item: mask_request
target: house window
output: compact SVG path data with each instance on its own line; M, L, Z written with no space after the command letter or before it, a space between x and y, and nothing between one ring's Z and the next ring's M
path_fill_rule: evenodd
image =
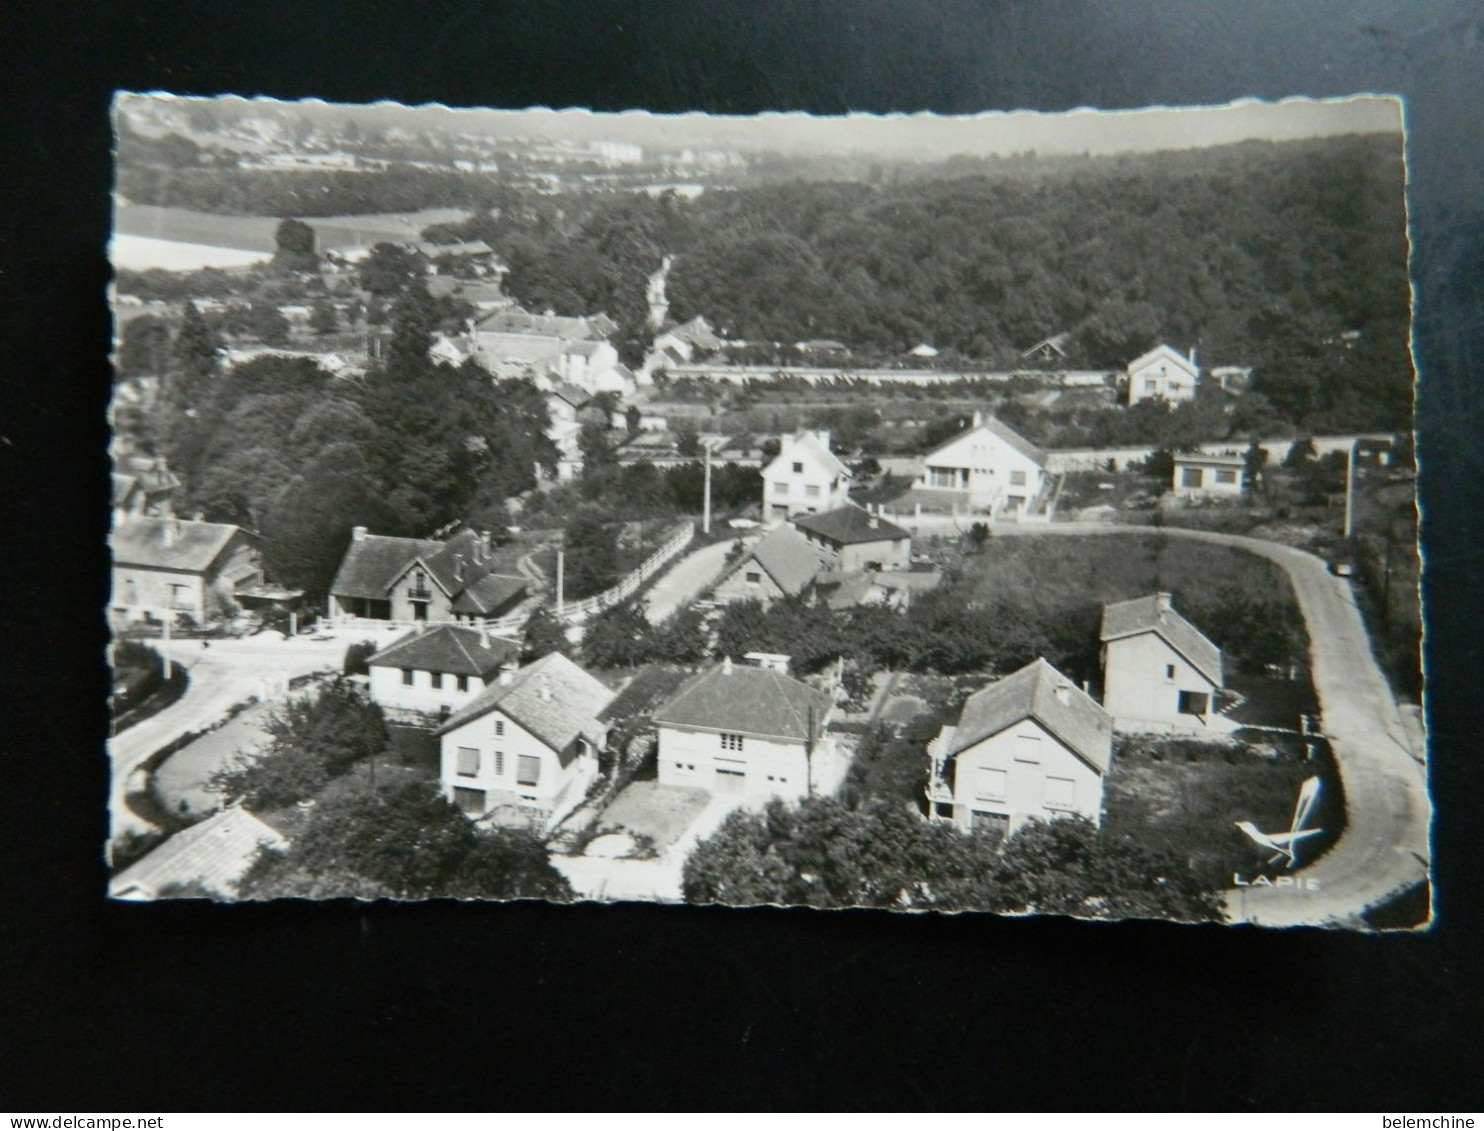
M739 734L727 734L725 733L720 735L721 747L724 750L739 752L743 751L743 736Z
M531 787L539 784L541 764L540 758L535 756L522 755L518 757L517 780L518 785Z
M802 462L792 462L792 473L797 475L803 473L804 469Z
M929 486L933 488L952 489L958 486L958 474L956 469L935 467L929 469Z
M1178 713L1204 716L1209 711L1209 696L1204 693L1181 691L1178 697Z
M1203 481L1201 468L1188 467L1181 469L1181 486L1189 488L1201 488Z
M1171 664L1166 664L1164 671L1164 677L1167 682L1174 682L1176 672L1175 665Z
M430 683L433 690L440 690L443 688L443 674L439 672L430 672Z
M811 484L805 486L805 497L816 499L820 497L820 486Z
M482 815L485 811L485 791L477 789L456 786L453 790L453 802L465 814L476 816Z
M495 776L504 776L505 770L505 756L503 750L496 750L494 753L494 772Z
M1224 485L1235 485L1237 481L1237 475L1235 470L1231 469L1217 469L1216 474L1216 483Z
M503 719L496 719L494 722L494 733L496 737L503 737L505 733L505 725Z
M458 675L456 678L456 689L460 692L467 692L469 689L469 677L466 675Z
M977 785L976 797L981 800L1004 800L1007 794L1008 778L1008 772L1000 769L986 769L979 770Z
M414 686L414 673L412 669L401 669L401 681L403 686Z
M1145 379L1143 383L1143 389L1146 394L1155 394L1158 390L1158 384L1156 379Z
M988 836L996 840L1003 840L1009 833L1009 815L978 810L972 810L970 818L970 831L976 834Z
M1040 737L1036 735L1021 734L1014 755L1015 761L1039 766L1042 757Z
M747 571L745 575L748 584L756 585L761 583L761 573L757 571Z
M457 775L463 777L473 777L479 774L479 751L475 748L459 747L457 753Z
M1027 480L1025 471L1011 471L1010 476L1010 482L1012 486L1022 486L1026 485Z
M1054 777L1046 777L1045 782L1045 807L1056 809L1069 809L1073 807L1075 796L1075 783L1073 779Z
M787 481L778 481L773 484L773 491L776 496L785 497L789 494L789 485Z
M695 765L676 762L673 766L677 772L689 774L695 772Z

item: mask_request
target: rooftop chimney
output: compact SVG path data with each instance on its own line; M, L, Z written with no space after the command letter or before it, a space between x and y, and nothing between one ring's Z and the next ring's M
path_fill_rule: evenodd
M1056 699L1061 705L1066 706L1070 704L1071 698L1071 686L1065 683L1058 683L1054 689L1054 694Z
M1167 592L1158 592L1156 595L1157 607L1162 612L1167 612L1172 611L1172 595Z
M976 410L972 416L972 426L977 428L983 424L983 413Z
M537 688L538 698L544 703L549 703L552 698L552 692L549 680L543 672L538 681Z
M731 658L729 655L724 658L721 669L724 675L728 675L732 674L733 666Z
M490 640L487 621L481 620L479 625L480 639L480 646L485 649L489 649L490 645Z
M480 556L482 560L488 560L491 556L492 552L491 545L491 535L490 531L486 530L479 533Z
M508 686L513 680L515 672L514 666L509 663L501 665L498 674L498 683L502 686Z
M364 541L367 535L367 528L363 526L355 526L352 530L352 538L354 542L360 542Z
M179 520L171 518L164 523L163 536L163 542L166 547L170 547L174 546L181 532Z

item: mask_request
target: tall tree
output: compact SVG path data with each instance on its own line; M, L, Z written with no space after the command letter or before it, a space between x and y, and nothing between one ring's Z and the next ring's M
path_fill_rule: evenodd
M318 256L316 252L316 234L311 226L297 219L285 219L279 224L275 234L275 252L272 262L274 267L281 270L307 272L318 269Z

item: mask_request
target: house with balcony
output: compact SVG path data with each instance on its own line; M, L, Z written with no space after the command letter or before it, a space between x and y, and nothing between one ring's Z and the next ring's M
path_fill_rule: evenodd
M234 525L132 514L114 526L109 540L113 558L110 612L116 619L128 621L147 619L162 621L184 615L200 625L234 607L237 593L262 586L263 574L255 544L247 532Z
M814 514L835 509L847 504L852 472L832 451L829 431L803 431L780 438L780 453L763 470L762 513L765 519L779 521L800 513Z
M1142 401L1156 399L1177 403L1193 399L1202 374L1196 363L1196 352L1193 348L1188 357L1169 345L1161 344L1132 361L1126 368L1128 387L1127 404L1131 406Z
M1175 497L1183 499L1239 499L1245 490L1246 460L1240 454L1210 454L1196 453L1175 453L1172 480L1172 487Z
M1201 732L1210 729L1216 716L1215 697L1223 682L1223 657L1219 648L1173 608L1170 594L1164 592L1104 606L1100 630L1104 707L1123 731Z
M929 775L926 793L931 819L953 822L960 830L1008 839L1029 821L1081 817L1100 825L1104 783L1112 761L1113 719L1100 705L1044 659L1039 659L968 697L956 725L944 727L928 747Z
M810 795L810 759L822 737L833 706L832 696L786 674L786 657L765 657L767 666L735 663L729 658L684 682L651 716L658 733L658 774L661 784L693 787L746 799L800 800Z
M614 697L613 691L561 653L553 652L518 671L504 668L497 678L433 732L440 742L440 783L443 796L471 818L527 823L549 830L580 804L598 768L598 753L606 743L607 727L599 718Z
M1046 481L1047 454L997 418L976 412L968 429L946 441L925 456L917 487L937 495L947 495L955 504L974 511L1021 515L1041 491Z
M328 615L420 623L475 622L507 615L526 597L527 579L497 571L489 534L464 528L445 541L374 535L364 527L354 527L350 543L330 588Z
M501 669L518 667L520 643L494 635L483 629L451 624L440 624L413 630L367 659L371 699L386 709L428 715L448 715L467 704L496 680Z

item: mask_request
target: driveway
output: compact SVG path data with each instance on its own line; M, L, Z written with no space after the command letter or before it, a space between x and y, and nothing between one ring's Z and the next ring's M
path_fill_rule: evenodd
M1022 527L1007 523L997 526L995 536L1088 536L1155 533L1237 548L1261 556L1283 568L1291 580L1309 634L1311 667L1325 735L1329 738L1344 789L1347 824L1342 837L1317 861L1292 873L1304 883L1271 888L1234 887L1225 896L1229 920L1275 927L1326 923L1359 926L1361 915L1429 878L1431 805L1428 796L1420 725L1407 725L1374 657L1350 583L1331 574L1324 561L1304 551L1254 538L1175 528L1072 523Z
M111 837L154 831L154 826L127 807L126 794L145 785L142 766L151 756L186 733L203 730L222 720L237 703L281 693L289 679L318 671L339 669L347 644L373 634L355 632L344 639L316 640L300 637L287 640L274 631L239 640L211 640L207 648L199 641L175 641L170 649L173 660L189 670L190 682L185 694L171 706L109 740L108 751L113 770L110 801Z
M704 547L682 557L668 570L663 573L650 590L645 606L645 615L651 624L659 624L698 596L715 581L725 568L726 556L733 542L724 540Z

